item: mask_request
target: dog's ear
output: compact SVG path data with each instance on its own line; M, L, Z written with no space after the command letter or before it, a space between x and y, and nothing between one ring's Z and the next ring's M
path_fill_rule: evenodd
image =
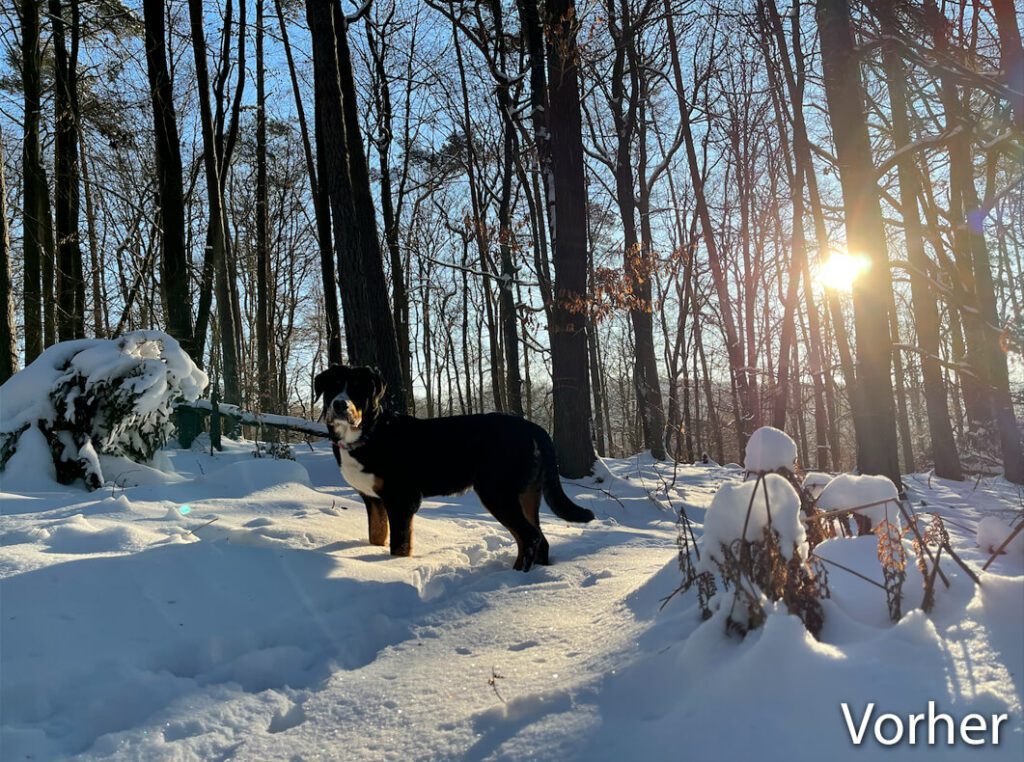
M324 393L327 387L328 381L333 377L339 376L345 372L345 366L336 363L315 376L313 388L314 393L313 402L317 401Z
M387 390L387 385L381 372L376 366L371 366L369 369L373 378L374 388L374 399L377 404L381 403Z

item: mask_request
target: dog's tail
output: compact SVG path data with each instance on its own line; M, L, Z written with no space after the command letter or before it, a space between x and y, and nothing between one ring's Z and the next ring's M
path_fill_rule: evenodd
M534 426L534 439L540 454L540 460L543 471L543 494L546 502L555 515L566 521L583 523L590 522L595 518L593 512L572 502L563 489L559 478L556 454L552 440L544 429L538 426Z

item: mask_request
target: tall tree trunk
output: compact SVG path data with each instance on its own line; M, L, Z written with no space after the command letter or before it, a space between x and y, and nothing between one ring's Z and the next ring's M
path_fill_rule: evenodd
M510 90L511 81L502 75L497 83L496 90L497 107L502 121L502 177L498 206L500 275L499 284L499 306L504 347L505 389L509 412L518 415L524 415L522 396L522 380L520 368L518 326L518 318L514 291L516 270L512 257L514 235L511 222L512 202L512 184L516 158L516 127L512 114L514 107ZM490 8L494 24L497 70L502 73L506 70L505 34L500 0L490 0Z
M0 161L0 385L17 371L17 347L15 329L14 307L11 277L10 242L7 212L5 175L2 163ZM0 130L0 156L5 155L3 134Z
M256 9L256 176L256 299L257 369L260 409L271 412L277 412L277 403L273 381L275 369L271 366L270 303L272 288L269 243L267 156L267 135L264 46L265 0L257 0Z
M697 210L701 223L701 230L719 303L731 377L739 398L737 436L740 453L745 449L747 439L753 431L753 425L757 418L756 390L750 383L744 355L744 347L737 331L733 308L733 298L729 292L726 273L714 234L709 208L704 190L704 180L698 161L690 118L690 107L686 100L673 14L669 0L665 0L665 21L668 34L669 52L673 73L679 112L684 135L689 172L695 196Z
M620 0L610 0L607 4L610 31L615 44L609 105L611 109L616 137L615 163L613 169L616 199L623 228L623 251L625 282L631 301L629 312L634 338L633 374L642 429L644 449L650 450L655 459L665 459L665 419L654 345L651 240L638 240L636 224L637 207L632 148L640 116L641 83L639 70L642 65L634 40L636 30L628 3ZM628 94L625 86L627 79L630 85Z
M303 105L287 28L280 0L275 0L275 9L291 82L293 95L313 201L320 260L327 332L328 362L341 364L342 360L341 327L338 299L338 289L332 250L330 212L325 183L319 180L310 140L308 126ZM322 158L319 149L315 160L319 162Z
M186 244L181 154L173 96L173 89L167 66L164 0L145 0L143 6L147 70L153 112L160 215L162 226L160 271L162 300L168 333L178 340L184 350L194 357L196 351L192 318L192 304Z
M848 0L817 0L817 16L829 117L835 142L844 201L847 238L849 249L867 258L871 268L853 283L854 318L856 327L857 385L855 393L861 397L854 414L859 466L863 473L886 475L901 490L891 372L892 347L888 322L891 281L886 240L869 140L858 54L854 44Z
M1020 29L1017 20L1014 0L991 0L997 26L997 31L1000 42L1000 66L1006 79L1006 83L1012 92L1011 107L1015 128L1019 131L1024 131L1024 49L1022 45Z
M940 89L948 128L958 127L960 131L949 141L950 161L950 217L954 227L954 254L963 290L969 300L972 296L976 304L963 304L967 356L975 377L964 379L966 406L969 396L976 396L974 429L980 435L987 430L990 421L994 421L998 434L998 445L1003 460L1005 477L1012 482L1024 483L1024 451L1010 393L1007 360L999 339L1002 326L997 310L990 260L982 226L984 217L974 184L974 169L971 157L970 135L974 126L966 106L962 103L955 84L947 72L940 72ZM942 54L950 51L945 19L931 0L926 7L931 17L935 48Z
M556 304L552 312L552 373L554 416L554 437L561 473L568 478L577 478L591 473L595 459L591 428L591 396L588 379L586 312L588 308L586 191L585 187L575 7L574 0L549 0L546 4L547 17L545 27L547 33L548 95L547 129L550 135L553 212L552 217Z
M62 8L60 0L49 0L50 17L52 22L55 71L54 85L55 133L54 159L56 208L55 231L57 246L57 318L58 338L63 341L84 337L84 287L79 225L80 197L80 173L78 156L79 130L77 82L77 63L79 28L78 1L72 0L68 8ZM63 17L66 10L70 15L70 22ZM70 33L70 51L67 45Z
M323 150L325 161L320 179L328 184L346 336L351 362L377 365L387 383L389 402L397 410L406 410L406 391L404 387L394 325L376 229L375 213L358 118L345 18L338 3L333 0L306 0L306 10L313 44L314 80L317 103L318 150Z
M23 317L26 365L30 363L42 352L44 339L42 316L42 264L46 257L43 227L49 225L47 197L49 193L42 163L39 129L41 105L41 56L39 44L40 22L40 0L21 0L21 20L22 80L24 95L24 117L22 167L23 191Z
M235 329L227 262L227 235L220 174L216 152L204 29L203 0L188 0L192 42L200 104L204 167L206 176L209 224L208 244L211 248L210 259L215 275L219 336L222 359L223 402L234 404L240 403L240 383Z
M384 236L390 265L392 288L392 308L402 369L403 383L407 389L412 390L411 354L409 325L410 319L409 295L399 241L399 220L393 197L392 173L390 161L393 138L393 113L390 84L385 66L385 54L387 42L383 34L378 44L371 25L367 24L367 39L375 70L374 89L377 102L379 127L375 142L380 167L381 209L384 226ZM413 404L413 396L410 390L409 400L411 413ZM399 183L399 205L404 184ZM467 371L467 384L470 377ZM467 404L471 404L467 395Z

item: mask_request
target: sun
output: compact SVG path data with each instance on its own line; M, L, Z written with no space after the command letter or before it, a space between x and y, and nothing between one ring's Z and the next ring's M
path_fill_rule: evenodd
M852 291L854 282L862 275L870 269L871 263L867 256L846 252L832 251L826 260L817 267L815 278L818 284L825 288L848 293Z

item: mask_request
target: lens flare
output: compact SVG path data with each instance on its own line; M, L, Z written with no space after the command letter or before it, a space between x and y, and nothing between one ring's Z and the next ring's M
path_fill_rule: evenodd
M191 511L191 507L187 504L183 504L178 509L181 515L188 515Z
M815 280L825 288L848 293L852 291L854 283L859 277L870 269L871 263L867 256L845 252L833 251L825 261L818 266Z

